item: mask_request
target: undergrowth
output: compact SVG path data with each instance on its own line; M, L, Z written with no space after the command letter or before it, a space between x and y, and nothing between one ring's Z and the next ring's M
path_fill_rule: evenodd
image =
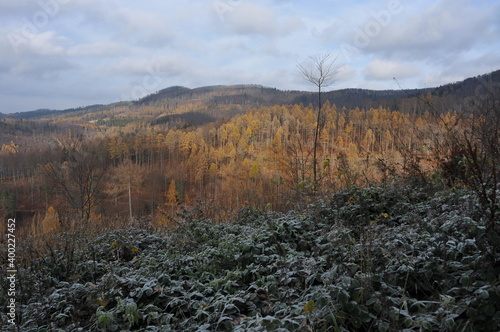
M55 249L35 260L26 260L19 268L18 326L24 331L380 331L500 331L500 246L498 234L487 233L475 193L464 189L440 191L423 188L387 186L344 190L299 212L266 213L250 209L242 210L234 222L215 225L208 220L188 218L178 229L162 234L154 231L134 228L109 232L93 240L76 242L72 250ZM5 307L6 293L2 288L0 301ZM7 318L2 309L2 323Z

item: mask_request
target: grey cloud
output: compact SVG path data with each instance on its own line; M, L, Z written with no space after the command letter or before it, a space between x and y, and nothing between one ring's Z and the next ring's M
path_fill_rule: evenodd
M68 41L65 37L59 35L54 31L49 31L41 32L27 38L19 34L16 40L12 40L12 31L4 28L0 30L4 38L0 39L0 62L3 63L3 69L4 79L12 80L13 78L20 77L30 80L44 80L49 78L54 79L64 72L78 67L66 57L66 49ZM27 88L30 84L25 84Z
M245 1L241 1L236 3L233 8L228 8L224 13L223 22L233 31L238 34L247 35L260 35L267 36L286 35L297 29L303 27L303 23L301 19L297 17L280 16L272 7L270 7Z
M337 82L341 81L342 82L348 81L356 76L357 72L356 68L353 67L348 65L341 65L338 69L338 71L336 79Z
M491 8L483 8L471 7L469 1L461 0L444 0L431 5L425 11L413 11L412 4L405 4L403 13L392 16L388 26L384 27L378 23L379 32L374 36L370 38L370 28L377 25L377 21L373 19L361 26L353 35L353 40L365 40L366 44L361 47L362 51L394 57L404 57L408 59L434 59L438 62L441 56L456 52L464 52L491 37L493 22L497 22L500 15L500 6L491 6ZM415 6L420 5L416 2Z
M118 42L108 41L103 41L87 44L82 44L76 45L72 47L67 50L67 55L73 57L103 57L108 56L112 57L121 56L127 49L126 45Z
M185 72L189 72L196 65L187 57L179 55L166 55L164 56L159 56L148 59L138 59L126 58L112 64L106 66L105 71L111 75L129 75L139 77L146 75L167 76L172 76L179 75Z
M426 87L431 86L438 86L463 80L467 78L485 74L496 70L500 69L500 52L496 51L497 52L490 52L465 60L461 59L446 65L433 67L424 75L420 78L419 82L420 86Z
M29 20L31 20L34 14L42 9L37 1L21 0L11 1L13 0L0 0L0 17L4 17L13 21L19 21L20 18L26 18Z
M37 56L44 56L65 55L67 45L68 41L64 36L58 35L53 31L48 31L46 32L36 34L33 38L27 39L26 38L26 42L20 50L22 50L27 53Z
M295 63L309 55L326 51L338 52L339 63L347 66L339 74L339 85L349 81L347 87L359 86L388 87L393 76L406 79L405 84L436 82L439 78L431 73L437 73L447 80L463 75L478 75L500 63L499 53L493 49L498 43L500 18L499 4L458 0L427 0L416 3L400 0L405 10L391 17L391 22L370 39L366 47L355 47L354 38L357 28L364 29L373 18L372 12L386 9L390 0L367 1L352 3L324 0L312 2L276 0L195 0L191 2L115 0L40 0L45 2L61 1L58 11L38 32L33 42L20 46L17 54L6 38L9 31L18 31L24 19L31 20L34 14L41 10L39 0L0 0L0 87L12 85L9 91L18 91L27 102L32 97L41 103L37 107L56 107L49 91L61 91L61 99L79 101L87 99L89 104L107 100L117 100L134 89L150 93L170 85L183 85L194 87L213 84L254 83L288 89L311 88L300 80L295 80Z
M10 71L10 67L9 64L6 63L6 61L1 61L0 59L0 75L4 75L8 73Z
M319 28L317 27L313 28L312 31L313 36L317 37L329 43L341 42L344 41L349 40L349 37L352 32L353 28L351 24L344 19L340 18L333 18L327 25Z
M393 61L387 60L373 60L366 66L363 72L366 78L370 80L391 80L395 77L399 79L403 79L415 77L420 73L420 69L416 65L412 64Z
M40 80L53 79L58 77L62 73L66 71L76 69L77 66L63 58L57 57L44 57L40 58L28 58L15 62L17 63L11 65L9 72L13 75L25 77L31 79Z
M447 66L445 66L442 73L445 80L450 77L456 77L456 79L447 81L451 82L491 72L500 69L500 50L495 52L489 52L467 60L460 60Z
M122 37L130 40L134 40L136 44L143 46L157 48L161 48L171 43L176 37L175 29L169 24L167 19L159 13L134 10L123 10L121 13L123 27L124 29Z

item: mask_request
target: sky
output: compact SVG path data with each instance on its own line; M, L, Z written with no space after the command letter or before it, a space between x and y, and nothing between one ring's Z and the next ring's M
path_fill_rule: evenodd
M300 75L296 65L309 65L311 56L330 54L338 67L336 82L326 89L363 88L380 90L432 87L454 82L500 69L500 2L496 0L360 0L356 1L324 0L201 0L179 1L163 0L0 0L0 113L29 111L42 108L61 109L137 99L167 87L177 85L192 88L209 85L258 84L283 90L299 90L314 91L315 87Z

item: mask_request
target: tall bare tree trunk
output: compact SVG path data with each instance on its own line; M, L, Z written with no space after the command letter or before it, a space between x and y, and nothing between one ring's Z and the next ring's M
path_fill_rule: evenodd
M307 81L317 86L318 90L318 107L317 120L314 139L313 154L313 181L314 191L316 191L318 186L317 163L317 147L319 138L319 134L321 131L321 113L322 103L321 99L322 87L326 87L334 83L336 74L338 73L338 67L334 66L336 58L332 58L331 54L328 53L321 55L310 56L311 64L307 66L300 64L297 65L299 71Z
M128 186L128 198L129 206L130 222L134 221L133 220L132 202L131 193L131 182L129 179Z

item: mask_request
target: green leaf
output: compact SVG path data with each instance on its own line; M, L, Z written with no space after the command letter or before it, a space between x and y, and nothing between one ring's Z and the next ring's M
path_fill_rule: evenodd
M357 329L361 328L362 324L362 322L360 318L361 317L354 317L351 319L351 323L352 323L354 327L359 328Z
M360 320L364 323L366 323L370 322L372 318L370 317L369 313L365 311L365 312L362 311L359 316Z
M467 311L467 317L468 317L474 321L477 320L478 316L477 310L474 308L468 308Z
M486 315L490 317L494 315L496 312L495 307L496 306L492 304L489 304L481 306L481 308Z
M445 323L446 327L450 329L454 329L456 325L455 320L453 317L447 317L445 321Z
M378 330L381 332L387 332L389 329L389 324L386 322L380 322L378 326Z
M267 316L262 318L262 326L266 328L269 331L271 331L279 328L281 323L280 324L280 320L272 316Z

